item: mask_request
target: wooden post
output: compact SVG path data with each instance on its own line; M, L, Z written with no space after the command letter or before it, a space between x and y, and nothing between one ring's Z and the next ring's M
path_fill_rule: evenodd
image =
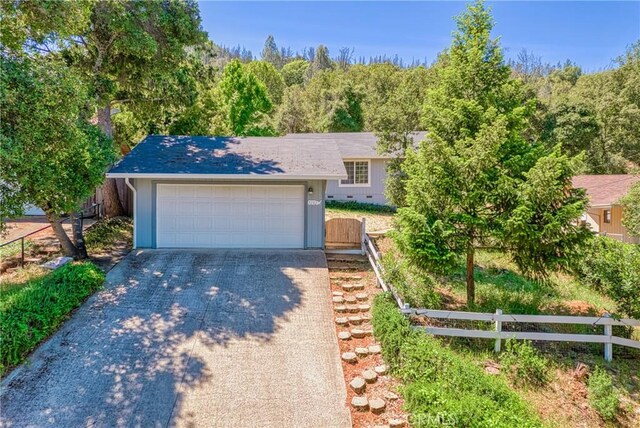
M495 352L498 353L501 351L501 339L499 335L496 339L494 349ZM496 319L495 324L495 330L498 334L501 333L502 329L502 321L498 319ZM496 309L496 315L502 315L502 310L500 309Z
M604 358L606 362L611 362L613 357L612 328L612 324L606 324L604 327L604 335L607 336L607 341L604 345ZM606 319L611 317L609 313L605 313L604 316Z
M362 255L364 255L366 250L365 249L365 245L366 245L365 241L366 233L366 218L362 218L361 223L361 247Z

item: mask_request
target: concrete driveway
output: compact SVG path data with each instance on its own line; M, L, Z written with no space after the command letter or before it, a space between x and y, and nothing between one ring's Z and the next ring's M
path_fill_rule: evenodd
M108 274L106 290L91 297L58 332L32 355L30 362L16 369L1 384L1 426L82 426L129 427L199 426L206 427L350 427L349 411L345 405L346 394L333 322L328 275L324 254L319 251L178 251L146 250L132 252Z

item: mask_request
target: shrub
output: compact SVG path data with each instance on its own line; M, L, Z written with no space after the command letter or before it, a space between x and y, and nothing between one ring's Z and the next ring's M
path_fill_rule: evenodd
M624 243L607 237L597 236L591 242L585 250L583 255L577 259L573 267L574 273L583 283L605 294L616 302L619 311L632 318L640 318L640 246Z
M383 273L385 281L392 285L409 305L413 307L419 307L433 309L439 309L441 302L440 295L436 292L435 287L436 282L430 275L420 272L409 264L406 260L390 252L386 254L382 257Z
M120 241L131 239L132 235L132 223L130 218L124 217L115 217L101 220L94 224L86 233L85 239L86 243L90 250L97 251L110 247Z
M0 316L2 320L0 327L0 374L4 373L9 367L19 364L39 343L55 331L67 317L71 311L81 305L86 298L101 286L104 280L104 273L90 262L76 264L68 264L45 276L28 281L24 284L13 284L11 293L4 294L0 299Z
M374 299L373 316L374 335L381 342L384 357L391 369L403 382L402 393L405 400L405 408L409 412L411 425L417 427L453 426L468 427L538 427L543 425L532 411L507 384L502 378L487 374L471 360L455 352L440 341L421 332L412 329L408 321L399 311L387 294L380 294Z
M614 419L618 411L619 405L619 399L618 392L614 386L611 376L603 369L596 366L593 372L588 379L588 397L591 405L600 415L603 419L608 420Z
M347 211L353 211L375 213L393 213L396 211L395 207L384 205L356 202L358 201L342 201L332 200L325 203L326 208Z
M513 383L517 385L526 385L541 386L545 384L549 381L548 363L546 359L540 355L536 349L527 341L506 340L504 352L500 355L500 360L503 366L508 368L507 374Z

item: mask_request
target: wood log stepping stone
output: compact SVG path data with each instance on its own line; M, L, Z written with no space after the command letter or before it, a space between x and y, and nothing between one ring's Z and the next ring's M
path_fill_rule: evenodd
M387 372L387 366L385 365L379 365L375 367L374 370L378 375L385 375Z
M369 353L372 354L379 354L381 351L381 346L379 345L370 345L368 348Z
M334 291L332 292L333 296L343 296L344 294L344 292L338 291Z
M359 307L355 305L346 305L347 311L351 313L358 313L359 311Z
M356 355L359 357L366 357L368 354L368 349L364 347L357 347L355 350Z
M373 383L377 381L378 376L375 371L371 370L365 370L362 374L362 376L367 383Z
M362 301L366 301L368 299L368 295L365 293L357 293L355 296L357 300Z
M351 352L346 352L342 354L342 360L348 363L355 363L357 360L357 356L355 353Z
M345 292L348 292L353 290L353 285L351 284L342 284L341 287Z
M350 382L350 386L356 394L361 394L365 391L366 387L366 383L364 379L360 377L356 377Z
M357 329L352 329L351 332L352 337L357 338L363 338L365 337L365 333L363 330L359 329L355 328Z
M353 284L353 290L364 290L365 286L365 285L361 283L356 283L358 284Z
M348 340L351 338L351 334L347 331L340 331L342 332L338 332L338 338L342 340Z
M396 394L390 391L386 391L384 395L384 398L390 401L394 401L399 399L399 396Z
M335 306L334 310L339 313L346 313L348 309L347 308L346 306L342 305L337 305L339 306Z
M376 414L380 414L384 412L386 407L386 403L382 399L378 398L374 398L369 401L369 406L372 413Z
M348 318L344 317L339 317L335 319L336 324L341 325L347 325L349 322Z
M362 319L364 323L366 321L370 321L372 320L372 316L370 314L366 313L363 313L359 315Z
M369 407L369 405L368 401L366 397L355 396L354 398L353 396L351 403L354 408L355 409L359 411L367 411Z
M347 318L350 324L355 325L360 325L362 322L362 318L358 316L352 316Z
M364 328L363 330L362 328L363 334L364 332L365 337L368 336L372 336L373 332L371 328Z
M401 428L405 426L405 421L401 419L389 419L389 427L392 428Z
M353 296L344 296L344 301L348 304L355 304L357 303L357 299Z
M358 310L362 312L368 312L370 309L371 308L369 304L360 304L362 305L358 305Z
M340 304L345 302L345 299L341 296L334 296L332 299L334 303Z

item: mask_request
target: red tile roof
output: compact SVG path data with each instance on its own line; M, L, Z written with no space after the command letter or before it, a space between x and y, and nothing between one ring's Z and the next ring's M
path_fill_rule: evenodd
M585 188L592 206L606 206L615 204L621 197L625 196L633 185L640 180L640 176L636 175L622 174L617 175L578 175L573 178L572 183L575 188Z

